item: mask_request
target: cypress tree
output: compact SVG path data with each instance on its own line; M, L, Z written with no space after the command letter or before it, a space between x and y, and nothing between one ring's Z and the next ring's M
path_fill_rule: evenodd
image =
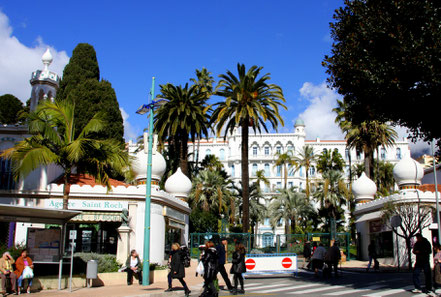
M56 100L68 100L75 103L75 134L77 135L97 112L106 112L107 128L100 133L94 136L101 139L112 138L122 141L124 141L123 137L124 131L122 118L115 92L110 82L103 80L100 81L100 72L95 50L92 46L86 43L79 43L73 51L69 62L65 67L63 73L63 77L61 81Z

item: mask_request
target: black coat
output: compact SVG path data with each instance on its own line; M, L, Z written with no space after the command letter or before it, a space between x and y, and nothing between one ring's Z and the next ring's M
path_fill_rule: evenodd
M245 259L245 254L235 251L232 256L232 266L230 272L231 273L238 273L236 274L244 273L246 272Z
M185 276L185 268L182 260L182 256L180 250L176 251L172 251L171 254L171 259L170 264L171 274L172 278L184 278Z
M214 248L210 248L206 250L205 250L201 260L204 266L204 279L208 279L208 280L216 278L218 271L218 257L217 250Z

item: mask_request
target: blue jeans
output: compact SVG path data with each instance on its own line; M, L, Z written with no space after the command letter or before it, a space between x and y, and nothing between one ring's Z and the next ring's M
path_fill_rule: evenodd
M23 275L20 275L20 276L17 281L18 283L18 287L21 288L22 286L23 279ZM29 278L31 279L27 279L28 283L28 287L31 287L32 286L33 278Z
M413 273L413 282L416 289L422 289L421 286L419 277L421 272L424 271L425 279L425 289L427 290L431 290L432 288L432 277L430 265L429 263L425 263L423 264L415 265Z

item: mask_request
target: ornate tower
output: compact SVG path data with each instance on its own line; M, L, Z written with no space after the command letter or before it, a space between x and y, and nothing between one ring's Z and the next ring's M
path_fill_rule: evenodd
M30 110L34 111L36 107L41 100L49 99L53 100L55 98L59 85L60 77L56 73L49 70L48 67L53 62L53 58L48 48L42 57L42 61L44 66L44 70L38 70L32 73L30 84L32 85Z

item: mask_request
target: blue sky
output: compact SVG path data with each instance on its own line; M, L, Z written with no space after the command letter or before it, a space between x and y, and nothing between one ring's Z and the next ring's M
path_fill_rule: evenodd
M333 122L334 116L331 110L339 96L327 88L325 68L320 65L325 55L330 53L332 43L329 26L334 11L344 3L339 0L295 1L291 0L271 1L256 0L232 1L81 1L43 3L36 1L5 1L0 4L0 65L9 63L9 67L0 67L0 94L12 93L25 102L30 94L29 78L31 72L42 67L40 57L49 46L55 58L50 68L60 74L77 43L84 42L93 45L96 50L102 78L110 81L114 88L126 122L126 140L141 134L147 119L134 113L142 103L146 103L152 77L156 77L156 94L159 89L159 84L170 83L183 85L195 76L195 69L207 68L215 78L228 69L236 73L236 63L243 63L248 67L253 65L264 66L264 72L271 72L271 82L281 86L286 97L288 110L282 112L286 127L279 127L279 131L286 132L293 131L293 123L298 116L306 122L308 138L339 139L343 137ZM2 48L2 43L10 45Z

